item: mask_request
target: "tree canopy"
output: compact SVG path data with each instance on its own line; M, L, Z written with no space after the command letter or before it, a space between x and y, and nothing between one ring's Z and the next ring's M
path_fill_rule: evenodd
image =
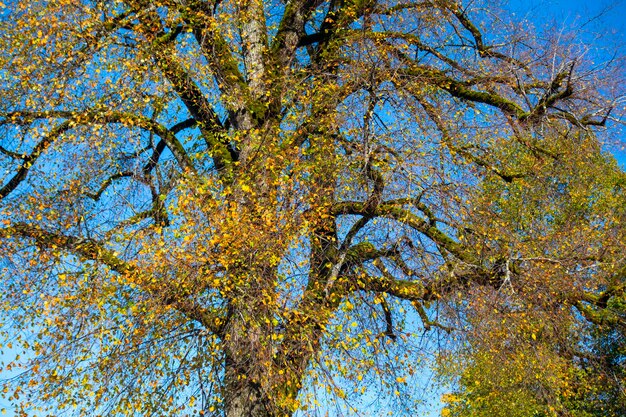
M395 415L413 415L424 394L417 388L429 363L437 363L440 377L454 380L454 393L445 397L447 415L587 416L624 410L624 373L626 175L603 147L624 110L621 57L599 65L575 33L534 31L528 23L514 21L492 1L420 0L126 0L14 1L0 8L0 272L0 300L5 346L23 349L26 357L4 365L18 374L4 382L3 391L22 415L275 416L374 413L389 409Z

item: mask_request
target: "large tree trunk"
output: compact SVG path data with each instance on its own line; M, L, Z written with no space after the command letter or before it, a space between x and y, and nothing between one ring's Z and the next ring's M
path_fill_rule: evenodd
M259 336L253 325L248 324L247 329L239 322L237 333L229 332L228 348L226 353L223 397L226 417L269 417L275 415L274 408L268 394L268 386L272 382L264 379L263 370L264 364L261 358L265 356L261 350L262 346L258 342ZM267 372L267 379L271 372Z
M231 375L230 382L228 375L225 387L224 399L225 405L225 417L271 417L277 415L273 410L270 401L264 397L259 384L256 384L249 380L237 380L236 375Z
M284 368L280 373L274 355L276 350L271 337L273 330L272 326L268 324L262 308L253 308L249 305L245 308L236 310L231 316L225 335L225 371L223 387L223 396L225 413L226 417L284 417L292 414L285 399L288 394L283 388L286 375ZM290 396L297 395L297 392L290 391ZM301 378L300 374L297 379Z

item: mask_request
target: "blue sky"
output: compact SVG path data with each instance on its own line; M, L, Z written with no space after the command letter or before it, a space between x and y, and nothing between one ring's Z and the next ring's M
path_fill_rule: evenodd
M626 1L622 0L510 0L508 8L523 15L529 14L538 17L544 17L553 19L559 22L569 23L579 21L583 23L593 17L597 23L601 23L605 28L623 32L626 22L624 15L626 12Z
M548 24L580 29L583 34L583 39L595 39L595 42L604 42L604 46L617 48L621 55L626 55L626 0L510 0L508 7L519 19L530 19L539 27ZM616 155L624 167L626 160L625 154ZM437 403L440 393L433 392L433 401ZM433 410L431 416L439 415L439 410ZM6 406L0 399L0 409ZM6 416L10 417L14 415L8 410ZM596 39L595 34L603 35ZM0 378L9 376L5 373ZM381 409L380 415L385 414ZM622 142L626 142L626 138L623 138Z

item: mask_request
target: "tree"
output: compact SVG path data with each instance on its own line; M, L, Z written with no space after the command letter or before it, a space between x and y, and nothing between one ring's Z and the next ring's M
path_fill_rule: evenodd
M448 403L446 414L454 416L571 416L582 417L623 415L624 405L624 296L610 289L624 285L623 270L607 271L612 281L597 283L598 271L606 266L593 255L585 266L577 263L589 255L589 244L601 251L603 259L612 250L619 250L619 244L611 239L623 239L619 230L624 214L622 191L624 175L615 164L599 155L588 154L576 156L572 154L565 172L562 164L546 167L546 171L534 173L545 178L531 184L520 181L515 185L504 185L497 182L485 189L485 201L479 207L492 206L482 216L477 213L472 231L487 227L483 232L502 245L516 248L514 253L532 253L540 249L543 255L533 258L516 258L511 269L511 279L519 272L513 269L523 265L534 278L525 281L526 288L521 290L512 283L495 292L489 287L481 288L475 298L463 297L466 332L463 346L441 356L443 375L459 378L455 391L443 399ZM600 295L583 295L576 309L588 320L582 320L559 300L572 289L569 280L578 274L587 288L600 288ZM586 302L604 307L599 311L587 309ZM570 259L554 255L570 251ZM555 275L562 275L564 280L554 279ZM578 252L584 247L587 253Z
M415 357L417 335L432 328L431 341L450 332L455 349L487 329L505 352L511 345L502 320L514 320L521 332L556 356L563 345L584 342L574 329L584 324L624 322L610 304L624 295L624 174L600 147L606 123L619 119L620 65L593 67L583 47L563 36L545 39L474 2L348 0L344 1L62 0L50 2L13 2L2 11L1 182L2 301L7 339L16 339L30 353L19 375L4 388L23 414L62 411L79 415L172 415L281 416L320 408L315 392L320 388L348 408L353 398L372 399L374 391L389 392L399 413L411 413L410 380L422 367ZM575 353L567 360L546 361L556 372L574 362Z
M626 409L624 365L624 346L623 325L604 323L598 326L578 326L577 330L584 333L586 337L568 335L558 340L563 334L563 323L557 327L536 315L525 315L526 321L509 317L500 324L495 322L478 333L490 332L492 339L478 337L474 334L471 342L462 352L445 360L445 372L454 376L460 376L455 392L444 396L443 400L448 404L443 413L450 416L547 416L560 415L580 417L623 416ZM611 301L611 314L623 315L623 298L614 297ZM507 333L503 336L505 325Z

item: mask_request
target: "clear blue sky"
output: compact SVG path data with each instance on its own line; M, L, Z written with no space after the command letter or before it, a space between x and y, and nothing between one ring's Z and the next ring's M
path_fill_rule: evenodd
M578 21L583 23L593 17L598 17L596 22L601 24L607 29L613 29L617 32L621 31L623 33L626 23L625 15L626 11L626 1L622 0L509 0L509 4L508 8L518 13L535 15L550 18L560 22L574 22Z
M589 34L589 40L592 34L606 34L602 39L606 40L605 46L613 46L614 51L616 47L621 55L626 55L626 0L510 0L508 8L520 19L530 19L539 27L551 23L559 26L579 28L584 32ZM626 158L623 154L618 156L624 167ZM431 416L439 415L439 410L432 410ZM10 411L5 416L10 417L14 415ZM0 399L0 409L5 406ZM438 398L433 398L433 402L437 402ZM439 397L438 392L432 395ZM626 137L622 140L626 144ZM0 360L4 359L0 354Z

